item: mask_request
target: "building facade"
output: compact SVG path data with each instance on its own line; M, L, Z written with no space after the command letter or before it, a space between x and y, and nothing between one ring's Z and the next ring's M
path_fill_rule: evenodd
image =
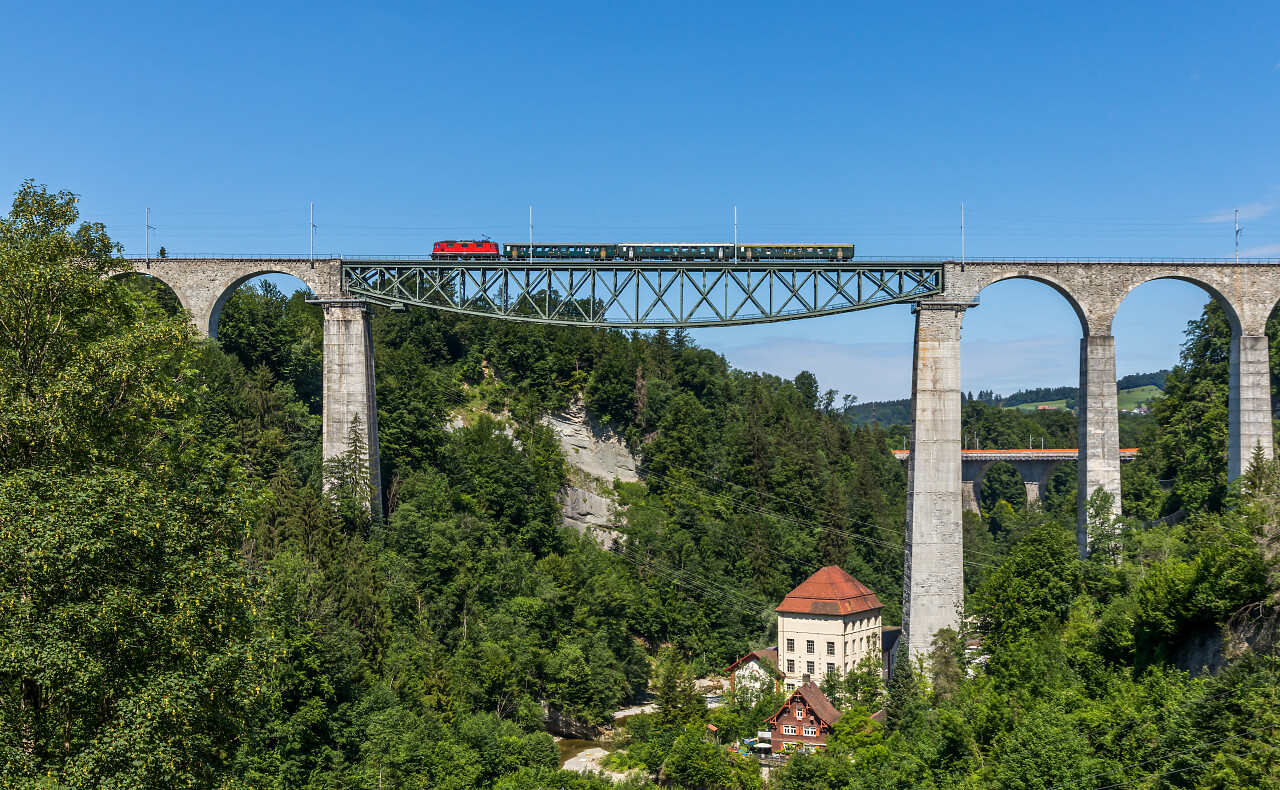
M790 748L801 748L814 751L825 748L827 738L835 724L843 716L813 682L802 685L791 693L786 702L767 722L770 731L772 748L776 755Z
M871 590L837 566L828 566L817 571L785 597L778 607L778 667L784 677L785 690L793 691L811 680L817 680L833 672L848 673L866 656L879 656L882 605Z
M722 672L730 679L730 688L752 688L758 691L774 692L780 688L782 676L778 669L778 658L776 646L751 652L736 661Z

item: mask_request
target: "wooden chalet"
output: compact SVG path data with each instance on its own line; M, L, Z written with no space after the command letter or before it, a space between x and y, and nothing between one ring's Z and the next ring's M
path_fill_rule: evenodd
M814 683L808 682L792 692L786 702L767 722L771 736L772 747L775 754L781 752L784 746L792 745L812 750L825 749L827 739L834 725L843 716Z

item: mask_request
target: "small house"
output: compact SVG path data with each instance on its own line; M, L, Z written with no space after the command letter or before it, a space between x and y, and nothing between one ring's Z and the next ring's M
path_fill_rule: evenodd
M782 676L778 669L778 655L777 646L752 651L740 658L723 671L729 677L731 690L740 685L760 690L774 691L778 689Z
M778 754L786 745L812 750L825 749L827 738L842 715L814 683L809 682L792 692L782 707L768 721L773 751Z

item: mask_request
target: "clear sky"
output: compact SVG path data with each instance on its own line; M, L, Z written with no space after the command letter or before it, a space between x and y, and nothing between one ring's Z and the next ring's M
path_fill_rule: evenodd
M959 255L959 205L965 202L968 256L1224 256L1233 254L1231 209L1242 210L1242 255L1280 257L1280 2L1231 3L406 3L7 3L0 43L0 186L11 193L25 177L82 194L85 217L103 220L130 253L144 251L144 207L151 206L152 244L176 254L307 253L308 204L316 202L317 252L352 254L426 253L435 239L488 235L499 240L526 238L528 206L544 241L729 241L735 204L743 242L855 242L860 255ZM698 330L696 337L740 367L791 376L807 367L827 386L871 400L908 394L912 318L903 306L837 317L748 328ZM1073 384L1077 379L1079 325L1064 301L1043 285L1013 282L989 288L965 323L963 386L973 390ZM1127 299L1115 324L1120 375L1174 363L1183 328L1207 297L1188 283L1152 283Z

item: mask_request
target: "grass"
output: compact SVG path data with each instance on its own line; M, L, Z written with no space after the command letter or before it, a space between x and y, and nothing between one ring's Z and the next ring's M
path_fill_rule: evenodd
M1160 389L1152 385L1148 385L1137 388L1118 390L1118 409L1124 411L1129 411L1159 397L1163 394ZM1065 398L1058 400L1046 401L1023 404L1010 408L1014 408L1024 411L1035 411L1041 406L1055 407L1063 410L1066 406Z

